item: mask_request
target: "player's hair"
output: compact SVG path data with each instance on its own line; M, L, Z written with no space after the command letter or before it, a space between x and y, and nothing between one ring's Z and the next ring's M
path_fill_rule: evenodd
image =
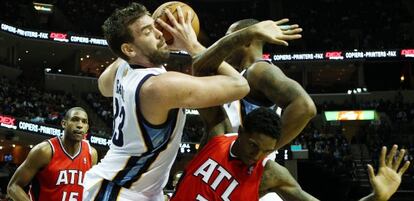
M276 112L270 109L261 107L261 108L256 109L246 115L243 121L243 132L250 133L248 134L257 133L264 134L271 137L275 139L279 139L281 127L280 117L276 114Z
M64 120L68 120L71 116L72 112L77 111L82 111L86 113L85 109L84 109L81 107L73 107L71 108L65 113Z
M246 19L240 20L232 24L236 24L236 26L234 26L233 31L234 32L239 30L250 26L256 24L260 22L260 21L255 19L249 18L250 19ZM259 45L263 46L264 44L264 42L263 41L255 40L257 41Z
M259 21L255 19L242 19L244 20L240 20L232 24L238 23L237 24L234 28L234 31L236 31L247 27L253 25L257 23L259 23Z
M126 7L121 9L117 9L112 13L110 17L107 18L102 26L104 36L107 41L109 46L114 53L118 56L127 61L130 59L123 53L120 46L124 43L132 42L134 39L132 32L129 26L133 23L139 18L145 15L150 15L145 6L141 4L137 3L132 3Z

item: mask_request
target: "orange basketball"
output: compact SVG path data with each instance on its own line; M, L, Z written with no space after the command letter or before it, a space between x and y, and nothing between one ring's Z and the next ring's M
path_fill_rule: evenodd
M171 25L171 23L168 19L168 17L164 11L168 8L178 22L178 13L176 9L180 5L184 15L185 18L187 16L187 12L190 11L192 12L192 18L191 23L192 21L192 26L197 36L199 32L199 20L197 15L192 8L188 5L184 3L177 1L172 1L163 4L156 9L152 15L153 19L157 19L159 18ZM167 44L172 44L174 39L172 35L166 30L164 30L160 25L156 24L157 29L158 29L162 32Z

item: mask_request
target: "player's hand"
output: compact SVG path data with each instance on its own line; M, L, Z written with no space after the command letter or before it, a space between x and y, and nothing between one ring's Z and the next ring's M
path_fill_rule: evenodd
M302 32L302 29L297 24L291 25L282 25L285 23L289 22L289 19L284 19L277 21L273 21L269 20L260 22L249 27L249 29L250 29L255 32L257 37L262 40L266 42L281 45L288 46L288 42L287 41L299 39L302 37L300 33Z
M400 150L397 158L395 158L397 151L398 146L394 145L391 150L386 157L387 148L384 146L381 151L379 162L379 169L376 176L373 167L370 165L368 165L368 170L370 182L372 186L376 200L379 201L385 201L389 199L397 190L401 182L401 178L404 173L408 168L411 162L406 161L400 169L400 164L403 159L405 152L404 148Z
M169 32L173 37L174 41L169 47L170 49L175 50L182 50L189 51L194 45L199 43L195 32L192 26L191 20L193 17L193 13L190 11L187 12L185 17L182 10L180 6L177 6L177 12L178 20L173 16L171 12L167 8L165 11L171 24L171 25L168 24L161 19L158 18L156 22L163 28Z

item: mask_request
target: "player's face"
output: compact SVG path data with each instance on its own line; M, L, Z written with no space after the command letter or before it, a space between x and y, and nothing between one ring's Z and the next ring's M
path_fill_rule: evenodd
M240 152L241 152L239 158L247 165L251 165L264 158L268 155L275 150L275 148L277 140L271 137L264 134L256 133L244 133L240 135L239 134Z
M154 24L154 20L148 15L144 15L138 19L132 24L129 27L134 38L134 40L131 47L135 53L135 58L138 59L142 59L142 57L136 57L137 56L142 56L147 59L154 65L160 65L166 63L169 57L170 52L163 36L161 32L156 28ZM130 59L133 60L133 58Z
M78 111L76 110L71 112L70 117L67 119L62 121L62 125L65 130L65 136L66 134L69 139L76 141L80 141L85 138L84 137L88 130L89 129L88 118L87 114L83 111Z

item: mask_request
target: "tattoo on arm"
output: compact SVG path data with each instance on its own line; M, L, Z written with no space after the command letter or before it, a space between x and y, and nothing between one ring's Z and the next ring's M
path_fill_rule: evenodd
M193 63L194 72L199 75L207 75L215 72L219 66L224 60L228 56L230 55L235 48L235 46L241 46L249 42L249 38L243 31L239 31L229 35L225 37L218 41L202 53L198 55L194 58Z
M270 99L280 106L283 107L287 106L292 100L301 95L304 91L300 85L295 81L285 76L281 70L275 66L271 66L265 70L261 75L262 79L257 79L259 86L264 86L262 89L264 94Z

